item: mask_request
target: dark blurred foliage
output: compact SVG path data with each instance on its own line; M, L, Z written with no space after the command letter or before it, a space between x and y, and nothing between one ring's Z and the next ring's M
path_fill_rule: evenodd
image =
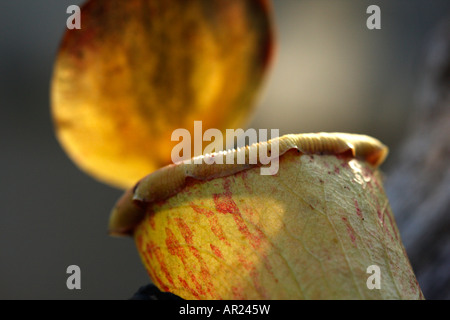
M165 292L161 292L156 286L152 284L148 284L139 288L137 292L134 294L130 300L182 300L181 298L171 293Z
M389 172L386 184L387 192L401 232L403 241L425 297L429 299L450 299L450 16L440 24L426 49L426 56L423 62L423 72L414 109L407 136L395 160L395 164Z

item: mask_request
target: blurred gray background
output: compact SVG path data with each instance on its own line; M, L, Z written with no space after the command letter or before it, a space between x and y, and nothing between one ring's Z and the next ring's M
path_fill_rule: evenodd
M128 299L141 286L149 282L132 240L110 238L106 232L109 211L122 192L95 181L77 168L67 157L55 139L49 109L49 85L54 57L66 26L66 7L83 1L49 0L1 0L0 8L0 299ZM390 147L390 156L383 169L388 170L406 133L408 117L415 102L415 94L420 78L422 59L431 32L440 20L450 13L450 0L361 1L339 0L328 1L274 0L274 12L278 38L278 52L263 94L248 126L256 128L280 128L280 134L325 131L338 131L369 134L378 138ZM82 274L82 290L69 291L66 287L66 267L72 264L80 266ZM381 7L382 30L366 29L366 9L372 3Z

